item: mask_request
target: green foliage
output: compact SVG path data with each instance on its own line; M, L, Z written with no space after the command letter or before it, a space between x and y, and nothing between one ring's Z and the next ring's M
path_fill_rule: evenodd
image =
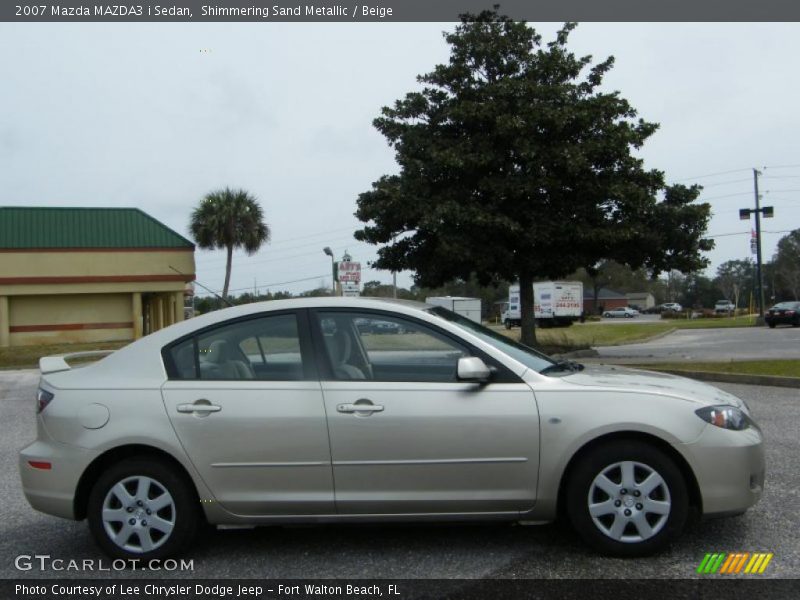
M776 253L773 259L776 283L780 286L779 291L780 295L777 300L787 298L800 299L800 229L796 229L779 240Z
M714 281L716 288L722 292L723 298L733 301L736 307L741 306L741 300L747 301L750 293L753 289L754 263L748 259L743 260L730 260L723 263L717 268L716 277Z
M274 293L269 292L261 294L245 293L238 296L230 296L226 298L231 305L239 305L257 302L292 298L292 294L288 292L283 291ZM211 296L201 296L194 299L194 307L197 314L203 314L230 306L219 298Z
M523 341L533 343L532 293L526 292L534 278L554 279L607 258L657 272L671 268L694 270L706 265L699 252L712 248L712 241L701 238L709 220L709 205L693 203L701 189L697 186L666 186L661 171L644 169L642 160L633 155L659 126L637 118L636 110L617 92L600 92L603 77L613 65L613 56L593 66L591 56L577 57L566 48L574 23L566 23L554 40L545 45L534 29L489 10L476 15L465 15L455 31L445 36L451 50L450 61L417 78L424 87L387 106L373 123L394 149L401 173L383 176L358 198L357 217L367 224L355 238L380 245L376 267L396 271L414 269L417 285L435 287L454 279L467 280L473 273L481 284L518 280L522 283Z
M206 195L192 213L190 223L190 231L199 247L205 249L227 249L226 273L222 296L227 298L231 273L233 248L242 248L249 254L253 254L259 250L261 246L269 241L271 233L269 227L264 221L263 211L256 199L244 190L233 190L227 188L215 191Z

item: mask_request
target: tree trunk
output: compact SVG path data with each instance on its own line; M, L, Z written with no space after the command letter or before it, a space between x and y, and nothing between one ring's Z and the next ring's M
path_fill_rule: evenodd
M599 303L599 297L600 285L597 279L593 279L593 314L601 314L603 310L600 310Z
M228 297L228 293L231 273L232 265L232 256L233 246L227 246L227 253L226 270L224 286L222 295L226 300Z
M535 326L533 287L532 276L523 273L520 277L520 301L521 323L521 343L535 348L537 345Z

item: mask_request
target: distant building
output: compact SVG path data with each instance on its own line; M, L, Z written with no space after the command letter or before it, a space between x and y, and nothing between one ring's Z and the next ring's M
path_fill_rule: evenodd
M654 307L656 303L653 294L645 292L637 292L633 293L627 293L626 296L630 305L635 305L643 310Z
M131 340L184 319L184 290L195 277L194 244L137 208L90 208L0 207L0 347L53 343Z
M600 288L598 293L597 306L595 306L594 295L594 291L590 286L584 287L584 314L597 314L603 311L628 306L628 300L626 295L606 288Z

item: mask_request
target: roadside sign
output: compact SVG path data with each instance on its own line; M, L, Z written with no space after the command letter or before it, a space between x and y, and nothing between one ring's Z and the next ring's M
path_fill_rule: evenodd
M348 282L355 283L356 285L360 283L361 275L361 266L359 262L347 261L340 261L337 266L337 280L342 283Z

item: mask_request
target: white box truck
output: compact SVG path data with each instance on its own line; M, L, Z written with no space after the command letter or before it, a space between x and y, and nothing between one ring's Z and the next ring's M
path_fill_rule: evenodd
M583 319L583 284L579 281L546 281L533 283L534 307L534 316L537 326L541 327L556 326L570 326L574 321ZM501 316L501 320L507 329L521 324L520 295L519 284L510 285L508 303Z
M442 297L426 297L425 303L443 307L472 320L477 323L481 323L481 300L478 298L448 296Z

